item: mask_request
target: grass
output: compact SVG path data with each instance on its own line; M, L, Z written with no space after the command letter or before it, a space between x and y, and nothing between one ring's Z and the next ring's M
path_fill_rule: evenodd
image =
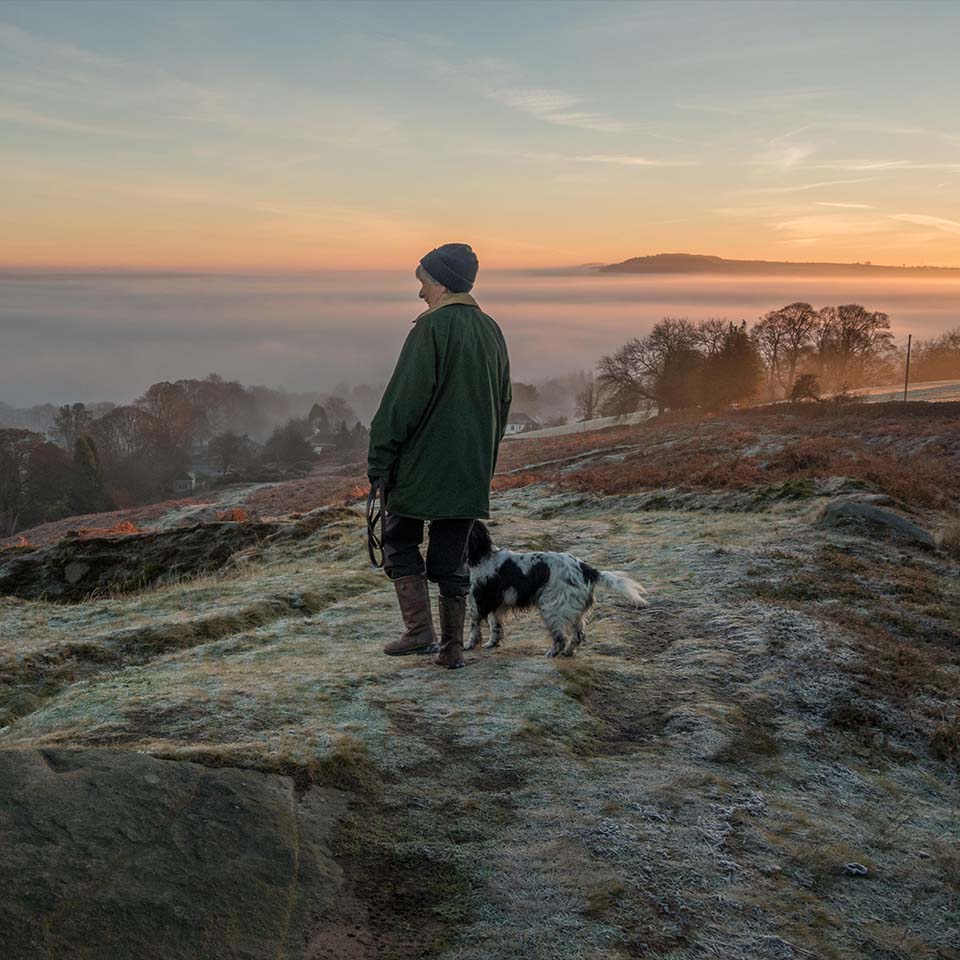
M345 942L373 957L475 960L719 956L740 960L776 952L803 957L935 955L957 919L956 718L946 695L955 676L955 650L946 640L959 603L936 557L899 557L849 537L833 543L809 522L813 478L772 479L758 466L769 500L796 499L773 512L717 514L663 504L638 513L599 503L587 492L543 500L543 490L516 489L494 501L497 539L509 546L573 550L606 569L626 567L651 586L653 606L640 612L601 596L586 644L571 661L547 661L543 629L533 616L511 622L502 649L479 652L465 671L435 671L425 658L384 658L378 646L400 623L388 583L367 569L362 540L350 517L298 540L267 544L222 575L69 607L0 602L0 628L21 625L3 651L16 666L43 659L71 643L96 645L112 655L101 665L75 651L60 664L77 668L0 732L3 750L62 744L136 750L169 759L261 770L290 777L300 793L340 789L351 799L334 850L344 880L331 902L320 905L307 960L349 957ZM782 422L748 417L668 424L643 436L680 438L694 457L693 431L722 443L729 425L743 447L763 447ZM796 470L816 471L840 454L812 443L789 452ZM869 878L850 878L841 868L852 859L869 866ZM26 690L25 675L11 674L10 687Z
M946 721L938 724L931 735L930 740L930 750L935 757L960 769L960 713L953 721Z
M827 711L827 729L845 734L849 743L855 740L869 757L897 761L910 760L920 750L937 759L956 765L960 756L960 722L942 719L955 700L960 668L960 650L955 642L960 621L960 591L953 580L943 578L932 560L922 556L901 556L896 562L856 547L825 544L801 568L791 565L772 578L768 568L755 568L746 589L756 597L810 611L837 628L852 654L843 667L853 680L852 688Z
M960 518L948 520L941 529L938 536L937 541L939 549L952 558L956 560L960 561Z
M501 492L544 481L559 490L600 495L615 495L660 488L680 487L692 490L739 490L756 487L762 497L807 498L813 494L816 482L837 476L918 507L940 509L960 502L960 464L954 452L941 439L956 427L951 419L960 404L870 404L852 410L808 405L756 409L710 417L668 417L629 427L589 434L507 445L493 487ZM603 461L611 449L623 452L623 462Z

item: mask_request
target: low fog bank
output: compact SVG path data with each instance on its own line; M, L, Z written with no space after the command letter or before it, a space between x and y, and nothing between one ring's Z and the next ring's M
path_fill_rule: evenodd
M330 393L340 384L366 384L376 392L387 380L410 323L422 307L414 278L409 273L335 273L286 275L84 274L0 276L0 328L4 342L0 357L0 401L17 408L73 402L128 402L153 382L204 377L212 371L246 384L264 384L294 393ZM960 282L942 279L864 278L544 275L483 271L475 292L483 307L496 317L508 338L515 377L540 385L564 371L590 370L599 358L633 336L646 334L663 316L683 316L695 321L715 317L752 322L766 312L799 299L815 304L855 302L889 314L895 336L931 336L960 323ZM373 411L356 409L362 421Z

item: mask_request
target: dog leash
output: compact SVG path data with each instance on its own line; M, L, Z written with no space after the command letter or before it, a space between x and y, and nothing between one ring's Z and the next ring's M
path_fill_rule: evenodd
M385 538L384 532L386 495L386 487L383 479L377 478L371 484L367 502L367 541L369 558L372 565L376 568L382 568L384 564L383 546ZM379 522L379 534L376 528ZM377 502L379 497L379 506Z

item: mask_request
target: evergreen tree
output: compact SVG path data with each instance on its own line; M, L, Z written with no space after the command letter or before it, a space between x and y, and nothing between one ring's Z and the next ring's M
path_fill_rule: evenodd
M327 412L319 403L314 403L308 416L308 422L317 430L324 433L329 431L329 420Z
M815 374L809 372L800 375L793 384L789 398L791 402L796 402L806 400L811 400L815 401L819 399L821 391L818 379Z
M95 442L89 434L81 434L77 439L74 447L73 458L75 469L73 488L71 495L71 510L76 513L98 512L116 509L105 489L102 467Z
M749 336L745 321L738 326L730 323L718 351L705 360L703 369L702 400L709 408L718 409L733 403L741 403L755 397L760 389L763 379L763 363L755 342Z
M655 395L659 411L685 409L697 406L700 400L700 377L704 362L702 355L694 347L681 347L666 357L662 370L656 380Z
M312 446L304 437L305 423L300 420L290 420L286 424L275 429L266 444L261 459L265 463L273 462L286 463L294 463L314 459L315 455Z

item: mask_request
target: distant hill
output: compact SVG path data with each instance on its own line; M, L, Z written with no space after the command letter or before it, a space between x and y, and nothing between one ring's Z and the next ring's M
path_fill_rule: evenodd
M940 276L960 279L960 268L913 266L888 266L869 263L787 262L727 259L717 256L676 253L666 253L632 258L619 263L609 264L599 268L601 273L665 274L778 275L795 275L820 276L862 274L879 275Z

